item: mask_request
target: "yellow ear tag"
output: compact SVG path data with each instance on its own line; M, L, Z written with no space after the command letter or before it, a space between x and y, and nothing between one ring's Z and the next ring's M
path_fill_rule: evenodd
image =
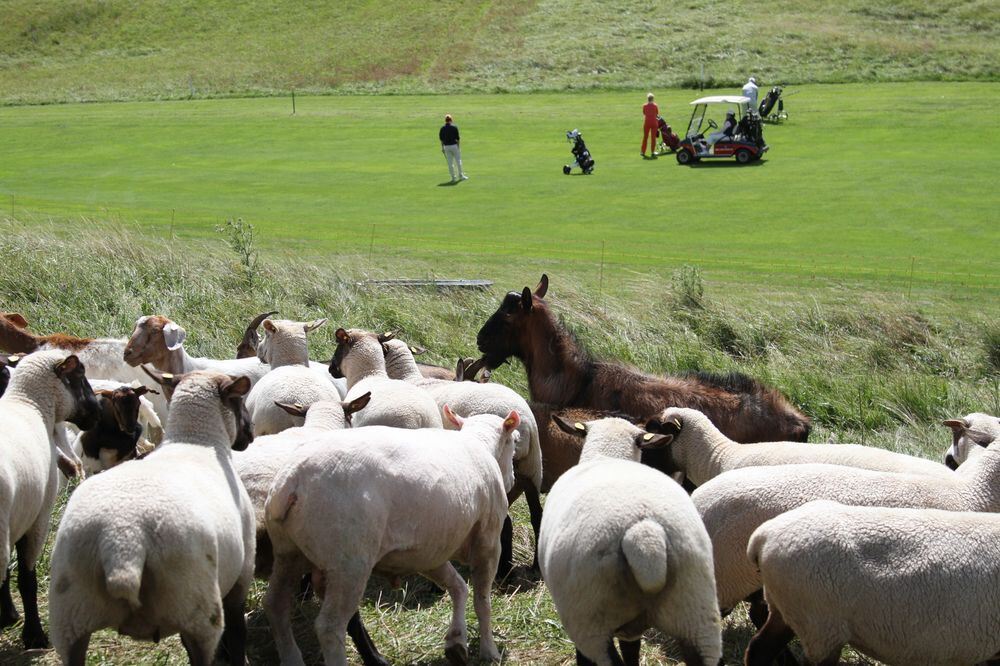
M586 426L583 424L578 422L574 424L574 428L579 431L584 432L586 431Z
M295 403L294 407L295 406L298 410L300 410L304 409L304 406L300 403Z
M649 433L645 433L643 436L643 440L646 442L650 441L653 437L653 435Z
M13 363L17 363L21 360L22 356L18 354L8 356L8 360Z
M387 331L383 334L384 336L385 337L392 337L393 335L392 331Z
M163 373L162 376L164 379L171 380L175 377L172 373Z
M682 425L679 419L675 418L674 420L673 418L673 422L679 429L682 428Z

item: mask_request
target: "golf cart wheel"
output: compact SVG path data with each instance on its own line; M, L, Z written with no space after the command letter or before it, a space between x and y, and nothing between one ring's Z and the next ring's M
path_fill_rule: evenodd
M676 154L676 159L679 165L684 165L689 164L693 159L693 155L689 151L685 149L680 149Z
M741 164L745 164L749 163L753 159L753 154L747 149L743 148L736 151L735 156L736 161Z

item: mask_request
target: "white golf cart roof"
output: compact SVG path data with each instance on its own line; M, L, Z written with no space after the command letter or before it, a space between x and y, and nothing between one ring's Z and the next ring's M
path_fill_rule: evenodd
M691 105L723 103L728 104L749 104L751 100L747 97L743 96L729 95L724 95L720 96L709 96L697 99L690 103Z

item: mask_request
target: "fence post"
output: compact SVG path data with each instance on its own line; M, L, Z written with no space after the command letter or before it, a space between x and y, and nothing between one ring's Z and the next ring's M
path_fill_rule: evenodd
M602 239L602 244L601 257L599 271L599 297L601 304L602 312L604 312L603 289L603 279L605 256L605 249L606 241Z
M295 93L294 88L291 92L292 106L292 115L296 115L296 108Z
M911 256L911 264L909 278L908 290L907 299L911 301L912 293L912 286L914 270L915 261L915 257Z
M370 245L369 258L369 268L371 268L375 236L375 231L376 225L372 224Z
M175 238L174 234L174 230L175 220L176 209L172 209L172 213L170 227L169 241L173 242Z

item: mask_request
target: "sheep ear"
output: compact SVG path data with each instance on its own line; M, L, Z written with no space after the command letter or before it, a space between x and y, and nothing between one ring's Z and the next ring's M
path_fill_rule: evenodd
M57 364L54 369L56 375L61 378L64 378L83 366L76 355L70 355Z
M159 395L159 392L150 388L146 386L140 386L133 389L136 395L140 397L146 394L154 394Z
M262 323L264 329L270 333L274 333L277 329L274 323L271 319L265 319Z
M674 439L674 434L655 434L646 432L636 436L635 445L642 450L647 450L663 448L671 443Z
M649 432L664 434L668 434L674 437L680 433L683 427L682 421L675 417L671 419L663 419L657 416L648 420L645 426L645 430Z
M252 386L251 380L247 376L232 377L230 376L220 384L220 395L224 400L228 400L232 398L245 396L251 390Z
M378 335L378 339L380 343L385 343L396 338L396 332L392 331L388 331Z
M298 403L293 404L280 402L281 401L274 401L274 404L289 414L293 416L305 417L309 408Z
M549 280L546 274L543 273L537 286L534 293L540 299L545 297L548 288Z
M523 310L527 312L531 311L532 307L533 307L532 294L528 287L524 287L521 297L521 305Z
M348 402L342 403L344 408L345 415L350 415L362 409L367 406L371 398L371 393L370 391Z
M151 368L146 365L141 365L142 370L156 382L160 385L174 390L184 376L179 376L169 373L162 373L154 368Z
M587 433L587 427L584 423L578 422L571 423L557 414L552 414L552 420L565 433L578 437L585 437Z
M427 352L426 348L421 347L416 345L410 345L409 349L412 355L416 356L425 354Z
M521 421L519 413L515 410L511 410L511 411L503 422L503 429L506 433L512 431L518 427Z
M304 325L304 329L307 334L317 329L327 323L328 319L325 318L315 320Z
M462 358L459 358L456 365L455 376L455 381L460 382L464 381L465 377L465 371L467 367L466 359Z
M342 328L338 328L335 333L335 337L338 343L343 344L349 344L350 340L350 335Z
M942 425L951 428L954 432L958 432L966 429L969 425L962 419L950 419L942 421Z
M9 321L17 327L22 329L28 327L28 322L21 314L17 313L0 313L0 315Z
M169 322L164 326L163 331L164 341L168 351L174 351L181 348L186 337L186 330L173 322Z
M464 419L453 412L449 406L446 403L443 407L443 414L447 420L460 429L464 423Z

